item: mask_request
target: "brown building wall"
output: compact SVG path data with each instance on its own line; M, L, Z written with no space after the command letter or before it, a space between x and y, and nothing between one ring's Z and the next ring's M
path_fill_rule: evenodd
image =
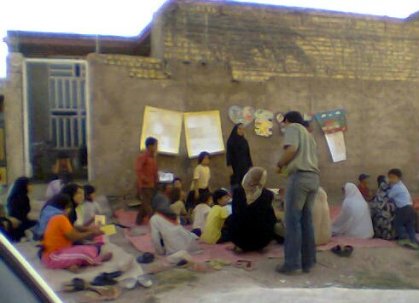
M153 80L130 77L130 66L106 64L106 56L90 55L88 59L92 88L92 164L95 182L104 192L116 194L133 193L135 181L133 166L138 149L144 106L149 105L181 111L195 111L219 109L221 113L224 141L226 141L233 124L228 120L227 110L232 104L251 105L275 111L293 109L316 112L341 107L347 109L349 130L345 135L349 160L336 164L332 163L324 137L316 125L314 133L319 146L322 174L322 183L330 193L338 193L344 182L354 181L360 172L367 172L373 175L384 173L391 167L400 167L405 171L407 183L414 191L418 190L418 120L415 116L419 106L417 99L419 89L415 82L328 79L308 77L304 78L292 78L280 77L264 82L231 82L231 69L222 65L210 64L206 65L169 62L168 67L172 72L171 79ZM269 169L269 186L276 186L283 181L275 174L274 167L279 155L282 138L277 123L272 138L256 137L252 126L248 127L247 134L255 164ZM171 170L185 179L188 186L195 163L187 158L184 135L181 136L181 155L176 157L159 156L160 168ZM213 187L228 186L230 170L225 166L225 155L220 155L213 158Z
M234 79L256 81L265 80L273 76L300 77L310 77L381 80L417 80L419 76L419 29L417 22L346 14L286 9L279 7L257 5L257 6L219 2L178 0L172 2L160 12L159 24L161 28L158 37L164 50L164 59L171 59L197 61L215 61L230 62Z

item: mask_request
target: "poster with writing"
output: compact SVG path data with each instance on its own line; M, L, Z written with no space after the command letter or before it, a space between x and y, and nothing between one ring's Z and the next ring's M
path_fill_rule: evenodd
M154 137L159 140L158 150L160 153L177 155L179 152L180 140L182 129L183 113L175 111L146 106L144 113L141 137L141 150L145 150L145 141L147 137Z
M211 153L219 153L224 152L224 143L222 134L220 112L218 111L192 112L184 114L184 122L186 141L188 155L190 158L197 157L201 152L205 151Z
M338 162L346 160L346 148L344 138L344 133L341 131L337 132L331 133L326 133L325 135L326 139L332 158L333 162Z

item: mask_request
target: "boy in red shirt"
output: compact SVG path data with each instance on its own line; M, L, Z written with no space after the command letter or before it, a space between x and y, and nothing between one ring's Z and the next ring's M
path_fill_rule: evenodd
M141 199L142 203L139 212L137 216L136 223L140 224L149 219L153 213L151 205L152 199L154 195L158 181L158 169L156 157L157 152L158 148L158 140L152 137L147 138L145 143L146 147L146 151L139 155L136 161L136 166L137 184L138 194Z

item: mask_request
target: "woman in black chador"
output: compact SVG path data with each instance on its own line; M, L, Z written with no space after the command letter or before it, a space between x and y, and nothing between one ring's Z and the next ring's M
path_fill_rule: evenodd
M227 151L226 155L227 159L227 166L231 166L233 171L233 175L231 177L231 186L240 185L244 177L248 171L253 165L250 153L250 150L248 142L245 137L244 128L242 123L235 125L232 131L227 142Z

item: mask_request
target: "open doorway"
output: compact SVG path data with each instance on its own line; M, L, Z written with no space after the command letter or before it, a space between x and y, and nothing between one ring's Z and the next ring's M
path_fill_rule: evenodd
M26 173L39 181L47 181L52 179L63 172L70 172L75 179L87 179L88 175L87 164L87 132L86 79L87 69L86 62L81 60L60 60L26 59L24 75L25 105L25 119Z

